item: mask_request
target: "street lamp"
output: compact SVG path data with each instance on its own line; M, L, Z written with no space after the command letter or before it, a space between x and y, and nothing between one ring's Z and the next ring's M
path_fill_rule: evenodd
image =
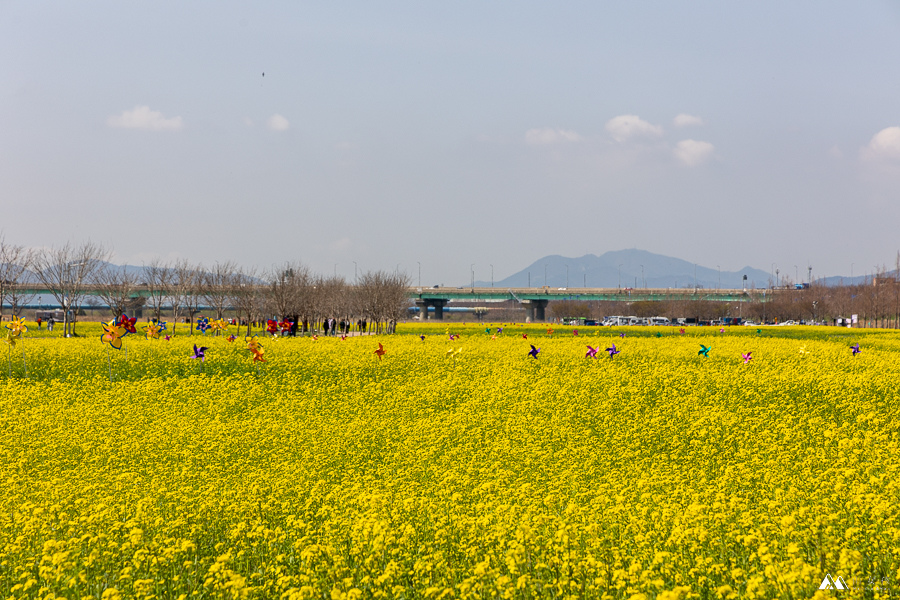
M417 261L418 267L418 286L421 287L421 262L419 261Z
M566 288L570 287L569 286L569 266L570 265L566 264Z
M474 283L475 281L474 276L475 278L474 272L474 268L475 264L473 262L470 267L471 271L471 278L472 283L471 286L474 291Z

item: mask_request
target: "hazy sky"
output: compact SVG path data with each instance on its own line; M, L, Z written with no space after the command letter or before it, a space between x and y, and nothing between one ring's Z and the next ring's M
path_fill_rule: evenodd
M319 272L353 276L355 260L360 270L401 268L428 285L468 283L473 262L477 279L503 278L547 254L574 256L635 247L729 270L813 265L814 276L859 274L895 260L900 242L900 7L896 2L384 2L0 2L0 226L9 241L37 247L91 239L115 248L116 261L137 264L156 256L211 262L224 259L262 268L287 260L301 260Z

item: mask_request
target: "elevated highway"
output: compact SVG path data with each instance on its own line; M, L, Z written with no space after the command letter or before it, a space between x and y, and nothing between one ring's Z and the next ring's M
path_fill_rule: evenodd
M486 303L514 300L525 308L528 316L532 321L544 321L546 305L552 300L604 301L617 301L626 302L647 301L698 300L728 302L748 302L753 299L748 291L740 289L651 288L632 289L628 288L552 288L548 287L528 288L442 287L424 288L416 287L410 289L409 293L419 308L423 318L428 319L428 309L432 308L434 312L433 318L440 321L443 317L443 309L449 302Z

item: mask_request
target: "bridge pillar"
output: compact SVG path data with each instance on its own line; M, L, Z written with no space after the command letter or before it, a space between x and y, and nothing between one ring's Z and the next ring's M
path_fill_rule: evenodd
M542 322L546 321L545 309L549 301L541 299L542 300L533 300L533 304L535 313L535 320Z
M526 317L529 322L542 322L546 320L545 311L547 305L549 301L545 299L528 299L520 301L526 311Z
M434 314L433 319L438 320L443 320L443 307L450 301L447 299L443 299L428 298L424 299L417 299L415 302L420 309L420 320L428 320L428 307L434 307Z

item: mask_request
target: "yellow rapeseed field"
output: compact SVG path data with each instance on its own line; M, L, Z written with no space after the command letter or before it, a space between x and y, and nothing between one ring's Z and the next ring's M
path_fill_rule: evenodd
M119 352L102 343L97 325L79 325L83 339L19 338L0 366L0 598L623 598L885 598L900 595L900 403L900 334L816 328L688 328L581 329L524 325L490 325L408 325L391 337L260 339L265 361L255 361L243 338L178 335L170 340L128 336ZM826 574L849 585L850 590L818 590ZM194 344L207 347L204 359L194 358Z

